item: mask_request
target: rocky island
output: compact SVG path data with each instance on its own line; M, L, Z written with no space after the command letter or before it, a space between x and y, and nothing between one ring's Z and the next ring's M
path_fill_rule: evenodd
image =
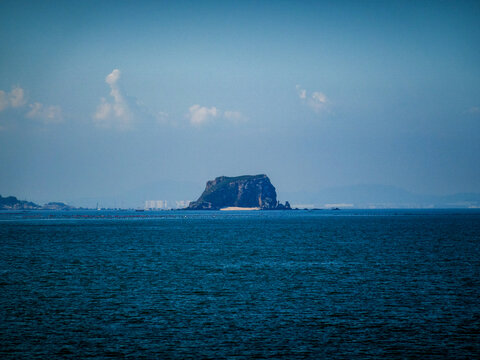
M218 210L227 208L240 209L282 210L291 209L288 200L284 205L278 202L275 188L271 183L267 175L262 174L260 175L247 175L235 177L231 177L221 176L207 182L205 190L197 201L191 203L185 210Z

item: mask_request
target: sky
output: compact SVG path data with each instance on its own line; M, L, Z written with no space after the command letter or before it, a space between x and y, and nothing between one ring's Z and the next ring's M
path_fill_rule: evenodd
M80 1L5 1L0 1L0 193L38 202L56 201L95 206L95 199L114 199L117 206L137 206L149 199L175 198L179 200L194 200L201 194L207 180L220 176L267 173L279 193L314 193L326 188L370 184L398 187L414 193L444 195L462 192L480 192L480 3L476 1Z

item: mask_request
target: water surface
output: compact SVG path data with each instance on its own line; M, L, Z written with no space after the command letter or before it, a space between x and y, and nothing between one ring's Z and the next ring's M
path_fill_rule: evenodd
M232 212L128 212L124 211L0 212L0 358L131 358L214 359L275 358L282 359L355 358L359 359L388 358L479 358L480 351L480 210L435 210Z

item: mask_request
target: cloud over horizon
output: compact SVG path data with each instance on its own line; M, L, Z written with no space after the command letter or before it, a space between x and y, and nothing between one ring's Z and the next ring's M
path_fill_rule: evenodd
M246 121L247 121L247 119L241 112L237 111L226 110L223 115L226 119L231 121L235 123L240 123Z
M11 107L16 108L20 107L26 104L26 100L23 88L16 86L8 93L0 89L0 112L7 109Z
M44 106L42 103L36 102L29 105L30 111L26 115L26 117L32 119L39 120L46 124L51 123L59 123L63 121L62 109L58 106Z
M210 122L214 119L221 117L234 123L239 123L247 120L245 116L241 112L237 111L229 110L222 111L214 106L209 108L205 106L201 106L198 104L190 106L188 114L186 115L189 120L191 125L196 126L200 126Z
M296 85L296 88L298 96L302 101L305 104L311 108L315 112L318 114L327 110L328 109L329 101L324 93L316 91L314 91L309 97L305 88L304 90L300 85Z
M49 106L39 102L35 102L28 105L29 110L26 109L27 101L25 94L25 90L19 86L16 86L8 93L0 89L0 112L10 109L19 109L19 114L25 118L39 121L45 124L55 123L59 123L63 121L62 111L60 106ZM4 129L3 125L0 129Z
M204 124L219 115L219 110L214 106L210 108L196 104L190 107L187 115L192 125L197 126Z
M471 107L465 111L468 114L472 115L476 115L480 114L480 107L476 106L472 106L474 107Z
M107 128L116 128L120 130L127 130L132 128L134 119L133 114L127 101L118 84L121 74L120 69L114 69L111 73L106 76L105 81L111 88L110 95L113 99L110 103L106 98L102 97L95 113L93 116L94 121L97 126Z

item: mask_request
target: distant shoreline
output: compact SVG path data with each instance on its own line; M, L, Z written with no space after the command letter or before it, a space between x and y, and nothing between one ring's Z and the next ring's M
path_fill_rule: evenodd
M247 211L260 210L260 208L258 207L227 207L219 209L221 211Z

